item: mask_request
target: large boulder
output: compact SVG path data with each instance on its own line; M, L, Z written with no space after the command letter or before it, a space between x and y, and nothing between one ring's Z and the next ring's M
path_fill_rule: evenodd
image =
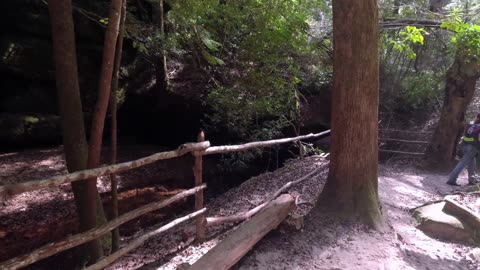
M467 223L454 216L448 214L443 211L445 204L444 200L441 202L428 205L416 209L413 215L419 222L417 227L431 237L447 241L471 244L475 244L475 232Z

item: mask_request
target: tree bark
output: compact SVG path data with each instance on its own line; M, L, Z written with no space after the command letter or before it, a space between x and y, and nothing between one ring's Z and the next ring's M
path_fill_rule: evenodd
M62 121L62 127L64 150L67 168L70 173L77 171L86 169L87 165L88 146L86 139L83 116L78 77L73 17L71 0L50 0L48 5L49 9L52 31L54 57L57 92L59 109ZM95 203L99 198L96 185L88 185L86 180L72 184L72 189L74 194L81 230L89 230L89 221L95 212ZM87 257L92 257L94 251L90 244L84 246L84 255ZM92 243L94 247L97 244Z
M119 27L122 0L112 0L110 8L109 23L105 35L101 70L98 93L91 127L87 166L89 168L95 168L99 166L100 162L103 134L104 125L106 113L108 106L112 80L113 64L115 57L115 50ZM94 199L97 195L96 182L96 178L87 179L88 190L91 191L86 196L90 205L89 209L96 209L88 217L85 229L89 229L94 228L97 224L101 224L106 222L103 206ZM99 241L95 241L90 248L92 250L89 264L96 262L99 258L103 256L103 250Z
M338 212L341 216L357 218L361 221L376 228L380 223L381 213L379 207L377 179L378 153L378 109L379 89L378 72L379 68L378 53L378 39L377 4L376 0L333 0L334 63L334 87L332 103L332 137L330 166L328 179L322 195L320 204L324 203L333 210Z
M202 185L203 167L203 151L193 152L194 160L194 165L193 170L194 174L195 186L199 186ZM205 237L206 220L204 215L199 215L196 220L196 240L200 242L205 241ZM199 190L195 195L195 212L203 208L204 208L204 197L203 190ZM201 131L198 136L197 141L200 142L205 142L205 136L203 131Z
M98 167L100 163L100 156L102 143L105 118L108 105L112 81L113 65L115 58L115 52L119 28L122 0L112 0L108 27L105 36L102 64L99 84L97 101L95 107L90 135L89 153L88 162L88 167L93 168Z
M156 25L158 31L162 37L163 42L162 43L162 47L155 61L156 77L157 82L156 83L158 87L158 92L159 96L168 89L167 64L165 44L166 35L165 28L165 17L164 0L159 0L154 4L153 9L154 22ZM159 99L159 103L163 101Z
M442 167L449 167L452 163L454 159L459 136L463 132L465 113L468 106L471 102L476 88L476 83L480 76L480 69L474 61L469 61L459 56L457 56L448 71L446 77L446 81L444 101L442 109L441 116L436 129L426 152L426 158L430 165Z
M111 164L116 164L117 160L117 96L119 73L123 50L123 41L125 28L126 8L126 0L122 0L121 16L119 30L115 54L115 60L113 72L112 87L110 95L111 128ZM117 180L115 174L111 174L111 202L112 200L111 218L115 219L118 215ZM112 232L112 252L117 251L119 247L119 230L117 226Z

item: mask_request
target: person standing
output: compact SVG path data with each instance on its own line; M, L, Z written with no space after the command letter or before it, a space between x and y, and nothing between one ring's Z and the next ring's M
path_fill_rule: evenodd
M480 112L475 121L466 125L463 140L463 156L452 171L450 172L447 184L455 186L461 186L457 183L457 179L461 171L467 166L468 176L468 184L472 185L478 183L476 176L476 157L479 152L480 148Z

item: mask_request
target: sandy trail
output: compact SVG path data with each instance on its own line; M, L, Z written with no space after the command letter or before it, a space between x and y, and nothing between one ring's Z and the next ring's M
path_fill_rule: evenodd
M323 214L314 211L309 215L303 232L271 236L263 241L247 256L240 263L238 269L391 269L480 269L479 262L470 262L465 255L473 248L457 244L440 242L427 236L421 231L415 228L415 220L408 214L408 209L416 207L428 201L440 199L446 194L450 193L454 190L445 184L446 175L423 173L415 169L403 169L393 171L386 167L381 167L379 181L379 195L388 217L388 229L382 233L376 232L358 225L340 223ZM466 182L466 176L461 176L460 183Z

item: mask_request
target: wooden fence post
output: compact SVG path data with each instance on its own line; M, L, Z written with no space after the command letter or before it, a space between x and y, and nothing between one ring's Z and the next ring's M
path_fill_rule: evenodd
M193 171L194 171L195 185L196 187L202 185L202 164L203 162L202 157L205 150L195 151L193 153L195 161ZM196 237L197 241L203 242L205 240L206 222L205 214L202 214L196 217ZM204 197L203 190L198 190L195 195L195 212L204 208ZM202 142L205 141L205 136L203 131L201 131L198 136L198 142Z

